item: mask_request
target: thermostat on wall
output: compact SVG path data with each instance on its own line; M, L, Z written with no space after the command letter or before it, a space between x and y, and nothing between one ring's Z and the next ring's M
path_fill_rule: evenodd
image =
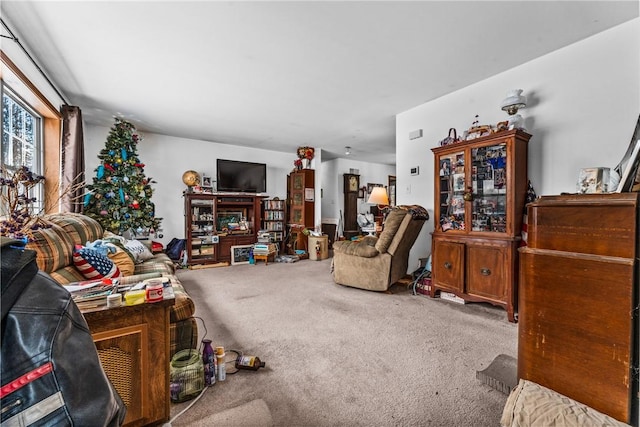
M419 175L419 166L418 166L411 168L410 171L411 175Z

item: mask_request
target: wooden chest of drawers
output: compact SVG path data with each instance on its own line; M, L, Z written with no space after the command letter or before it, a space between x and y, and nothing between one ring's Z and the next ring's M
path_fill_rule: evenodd
M528 206L529 230L528 247L520 249L518 376L549 388L624 422L637 422L638 389L637 312L638 303L639 193L551 196L543 197Z

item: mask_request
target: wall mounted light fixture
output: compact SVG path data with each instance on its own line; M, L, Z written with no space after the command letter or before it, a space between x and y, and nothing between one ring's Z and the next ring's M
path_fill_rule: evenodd
M345 146L345 155L347 155L347 156L351 154L351 147L349 146Z
M500 104L502 110L507 112L509 115L508 129L524 129L524 120L522 116L518 114L518 110L526 107L526 97L522 95L523 89L516 89L508 92L506 97Z

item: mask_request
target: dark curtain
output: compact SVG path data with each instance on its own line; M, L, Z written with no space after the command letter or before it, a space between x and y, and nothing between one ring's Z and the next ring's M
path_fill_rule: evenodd
M85 163L84 160L84 142L82 116L80 107L64 105L61 109L62 115L62 135L61 158L61 188L63 192L61 200L61 212L65 212L82 213L83 208L82 197L84 190Z

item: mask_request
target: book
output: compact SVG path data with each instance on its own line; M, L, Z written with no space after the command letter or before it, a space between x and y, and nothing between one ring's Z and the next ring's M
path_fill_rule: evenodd
M82 289L71 292L72 298L80 310L94 308L107 305L107 297L117 291L117 284L110 283L108 284L103 284Z

